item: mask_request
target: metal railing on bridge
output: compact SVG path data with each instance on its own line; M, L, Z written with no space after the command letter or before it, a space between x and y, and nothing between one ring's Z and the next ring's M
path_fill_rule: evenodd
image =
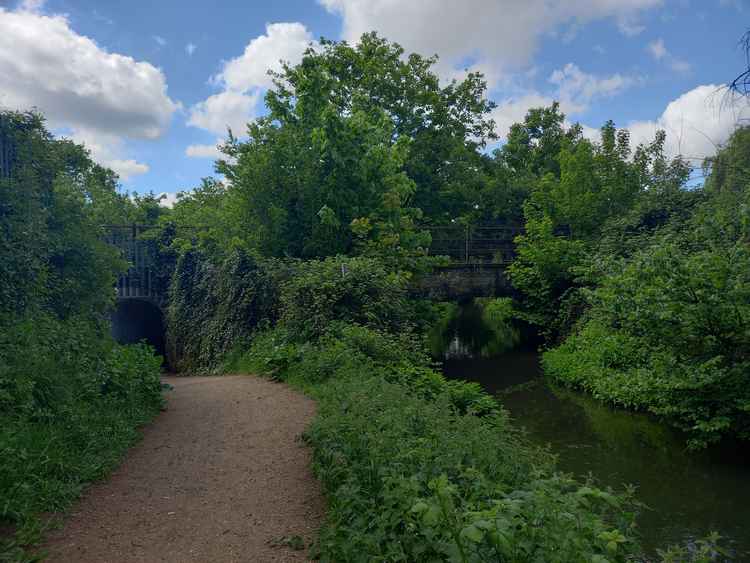
M161 297L156 287L155 256L154 246L151 241L143 240L141 235L151 227L141 225L104 225L105 241L121 249L123 258L129 262L129 269L119 276L116 285L117 299L140 299L158 302Z
M432 236L432 241L429 252L434 255L447 255L455 262L465 264L476 263L506 265L513 261L515 254L514 238L524 231L520 226L504 224L486 224L470 227L449 225L445 226L437 226L428 228Z

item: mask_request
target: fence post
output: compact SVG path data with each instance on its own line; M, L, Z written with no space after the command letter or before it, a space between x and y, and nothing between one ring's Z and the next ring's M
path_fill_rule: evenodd
M468 264L469 262L469 228L468 223L465 227L465 263Z

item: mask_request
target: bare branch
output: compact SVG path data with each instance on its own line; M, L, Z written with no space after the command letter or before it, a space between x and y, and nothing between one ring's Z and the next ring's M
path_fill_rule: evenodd
M746 63L745 65L746 69L733 80L728 86L730 90L738 93L744 96L750 95L750 29L742 37L740 41L740 46L745 52Z

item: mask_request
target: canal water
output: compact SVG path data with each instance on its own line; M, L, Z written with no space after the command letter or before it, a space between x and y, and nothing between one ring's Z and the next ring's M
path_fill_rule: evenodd
M686 451L683 438L663 424L645 414L613 409L585 395L556 386L545 380L540 368L538 352L531 346L521 347L493 357L481 357L481 349L487 349L486 340L491 333L482 323L477 308L471 306L458 310L454 319L443 330L444 349L443 368L446 376L480 383L486 391L498 396L517 424L527 430L529 440L547 447L558 456L560 470L584 477L592 474L598 485L622 490L628 484L636 486L639 500L649 506L638 519L644 546L650 552L670 544L691 542L716 530L724 539L722 544L735 552L735 561L750 561L750 449L747 445L729 444L700 453Z

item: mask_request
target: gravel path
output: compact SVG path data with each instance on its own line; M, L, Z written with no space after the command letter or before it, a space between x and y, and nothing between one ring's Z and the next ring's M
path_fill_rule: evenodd
M101 563L212 562L274 562L307 560L308 549L292 550L289 539L298 536L308 545L314 539L322 518L324 505L319 485L311 471L310 451L298 439L314 415L314 402L284 385L249 376L206 377L164 378L175 390L168 392L169 408L144 430L144 437L108 481L91 486L60 529L50 534L46 546L51 562Z

